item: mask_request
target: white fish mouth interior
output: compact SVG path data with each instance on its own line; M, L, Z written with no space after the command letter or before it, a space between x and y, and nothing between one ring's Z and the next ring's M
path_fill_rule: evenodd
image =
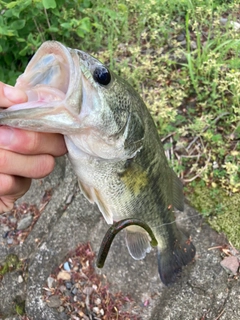
M28 65L25 71L17 80L15 87L19 88L27 92L28 99L28 103L21 104L22 108L31 108L40 106L42 107L49 106L48 102L57 101L63 101L67 94L70 83L70 70L72 67L73 62L69 50L60 44L51 42L47 42L40 47Z

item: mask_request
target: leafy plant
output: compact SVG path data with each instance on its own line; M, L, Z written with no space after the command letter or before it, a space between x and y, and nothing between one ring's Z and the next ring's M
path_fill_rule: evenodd
M76 0L72 1L38 0L33 1L29 0L9 1L0 1L1 8L0 23L0 63L3 67L0 70L0 77L2 81L12 84L15 82L15 78L22 72L31 57L42 43L47 40L57 40L73 47L79 47L84 50L93 50L98 48L102 42L106 42L111 50L117 34L120 34L125 25L126 20L125 15L125 5L119 6L117 11L106 8L104 4L96 7L90 0Z

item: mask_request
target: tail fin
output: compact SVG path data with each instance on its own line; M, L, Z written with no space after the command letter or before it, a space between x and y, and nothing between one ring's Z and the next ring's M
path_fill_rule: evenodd
M196 250L190 239L183 235L182 236L181 242L175 241L173 248L167 248L162 251L158 250L158 269L160 277L162 281L165 285L169 285L173 283L176 279L177 275L181 272L183 266L187 265L188 263L192 261L195 255Z

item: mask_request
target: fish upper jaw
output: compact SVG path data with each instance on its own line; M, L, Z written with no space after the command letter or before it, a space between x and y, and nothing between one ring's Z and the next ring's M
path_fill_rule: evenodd
M26 91L29 98L29 103L36 100L46 102L50 102L57 100L66 100L66 107L68 107L77 114L80 114L82 96L81 76L82 76L79 57L77 54L76 50L68 48L56 41L47 41L42 44L33 57L27 66L24 73L18 78L15 86Z
M0 125L7 125L24 129L45 132L51 132L67 134L75 133L81 129L82 125L78 116L81 111L82 91L81 71L79 58L75 50L69 49L57 42L53 41L47 41L39 48L26 68L24 73L18 78L15 86L26 91L28 98L28 102L15 105L5 110L1 111L0 116Z

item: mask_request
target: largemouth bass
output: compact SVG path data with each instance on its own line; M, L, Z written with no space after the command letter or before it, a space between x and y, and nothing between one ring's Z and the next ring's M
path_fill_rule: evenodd
M26 68L24 73L17 79L16 86L26 91L28 96L28 102L16 105L0 112L0 124L35 131L60 133L64 135L69 158L78 177L80 189L86 198L92 203L96 203L108 224L128 218L141 220L149 226L155 236L158 243L158 269L162 282L167 285L173 282L183 266L189 263L195 255L195 249L190 239L183 234L177 227L174 220L174 207L181 211L184 209L182 186L180 180L169 166L157 131L150 113L141 98L129 84L104 66L101 62L83 51L68 48L58 42L49 41L42 44ZM143 259L151 249L148 233L141 226L131 225L126 228L126 244L130 254L135 260Z

